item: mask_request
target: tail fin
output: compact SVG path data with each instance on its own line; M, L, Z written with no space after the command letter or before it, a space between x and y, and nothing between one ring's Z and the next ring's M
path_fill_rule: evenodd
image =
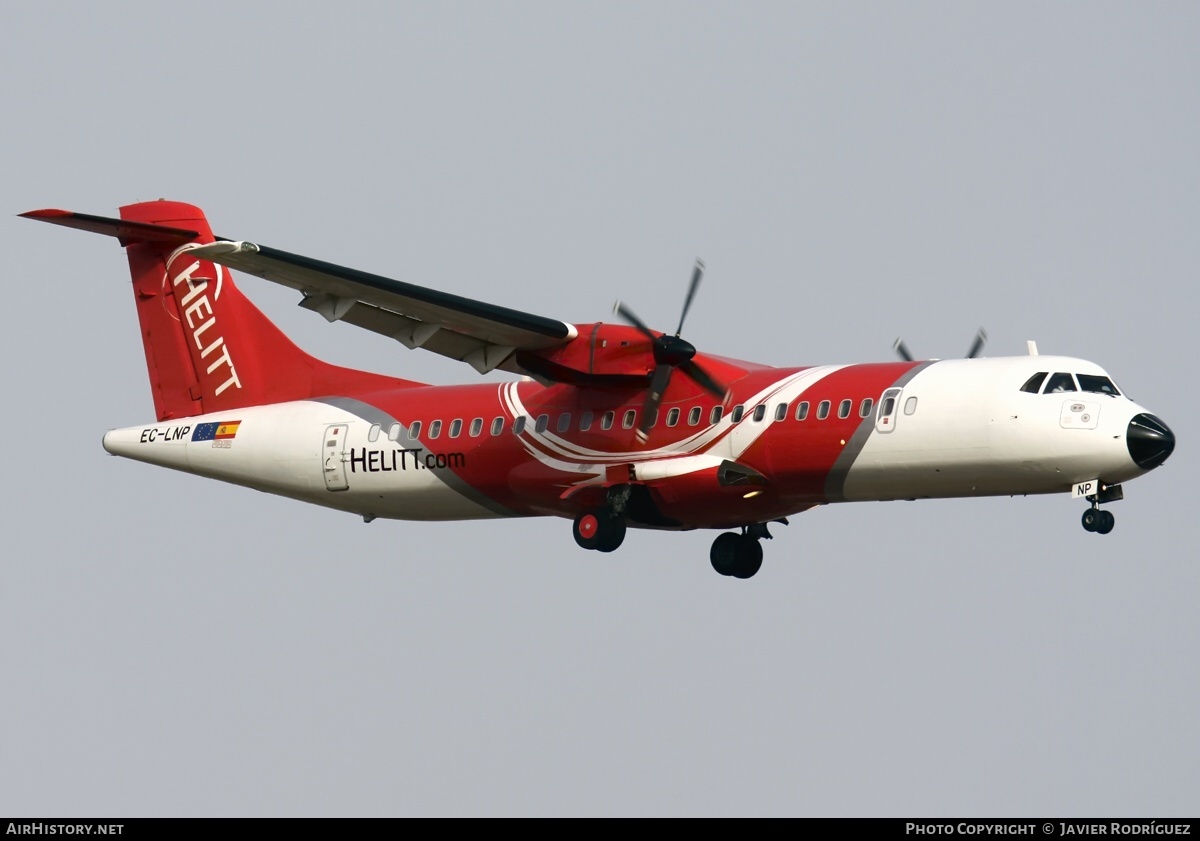
M22 216L118 237L127 252L156 412L159 421L250 406L332 395L351 396L384 389L411 387L420 383L329 365L303 352L239 291L225 267L188 255L194 247L216 241L201 209L179 202L155 201L121 207L119 220L55 210L32 211Z

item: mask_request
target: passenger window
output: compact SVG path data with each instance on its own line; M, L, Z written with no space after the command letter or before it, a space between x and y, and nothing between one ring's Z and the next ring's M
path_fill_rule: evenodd
M1076 374L1076 376L1081 390L1085 392L1106 394L1114 396L1120 395L1114 384L1108 377L1093 375Z
M569 430L571 423L571 413L562 413L558 418L556 430L560 433L564 433Z
M710 413L709 422L710 425L716 425L721 421L723 412L722 406L718 405L713 407Z
M817 418L823 420L828 417L831 405L831 401L825 400L818 403L817 414Z
M796 415L796 420L801 421L805 420L807 418L809 411L809 401L803 401L798 404Z
M658 418L658 411L655 409L648 413L645 418L645 427L648 429L653 427L657 424Z
M668 427L673 427L677 425L680 417L680 408L671 408L668 412L666 423Z
M913 415L916 410L918 401L916 396L910 396L906 401L904 408L904 415Z
M527 416L517 416L514 420L512 429L513 435L519 435L523 433L527 423Z
M603 414L601 421L601 427L603 430L607 430L611 429L615 420L615 413L612 411L608 411Z
M881 404L880 413L880 417L885 418L890 417L893 413L895 409L895 398L890 395L885 397Z
M367 438L369 442L375 442L378 440L381 430L381 424L373 424L369 429Z
M625 412L623 417L622 424L623 428L628 429L633 428L636 418L636 411L631 409Z
M786 403L781 403L777 405L774 415L775 422L779 422L786 419L788 407Z
M1046 384L1045 393L1055 393L1074 392L1077 390L1071 374L1067 373L1054 373Z
M497 417L491 422L490 434L493 436L499 436L503 431L505 422L503 417Z
M688 416L688 426L695 426L699 424L702 414L702 408L697 406L691 409Z
M761 422L765 418L766 410L765 404L761 404L755 408L753 414L753 418L755 422Z
M593 413L589 411L582 412L580 423L580 431L589 431L593 423Z
M1038 372L1029 378L1021 388L1022 392L1036 394L1040 391L1041 386L1049 372Z
M398 423L393 423L389 429L388 435L388 439L393 442L397 442L399 440L401 431L401 425Z
M410 423L408 430L408 438L411 440L417 440L420 435L422 427L422 422L418 420Z
M454 419L451 423L449 429L449 437L456 438L461 434L463 423L461 419Z
M535 423L535 433L543 433L548 429L549 418L547 414L540 414Z
M852 406L852 401L848 399L844 399L839 403L838 418L844 419L849 416Z
M469 431L470 437L478 437L482 431L483 425L483 418L475 418L471 423Z
M873 407L873 398L865 398L861 403L859 413L860 417L865 418L869 416Z
M739 404L733 409L732 416L732 422L736 423L740 422L744 414L744 405Z
M442 426L442 422L441 419L432 421L431 422L429 427L428 436L431 439L435 439L439 437Z

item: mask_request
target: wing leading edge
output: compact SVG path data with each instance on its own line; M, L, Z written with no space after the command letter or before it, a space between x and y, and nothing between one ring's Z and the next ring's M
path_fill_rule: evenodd
M296 289L304 296L301 306L319 313L330 321L342 321L395 339L408 348L421 348L469 364L482 374L497 368L527 374L516 362L513 354L522 350L541 350L565 344L577 336L576 328L567 323L431 289L248 242L219 241L193 249L198 257Z

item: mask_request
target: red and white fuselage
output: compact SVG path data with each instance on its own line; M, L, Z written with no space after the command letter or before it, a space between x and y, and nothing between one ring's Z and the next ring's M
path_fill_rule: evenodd
M1147 411L1122 395L1082 392L1035 394L1020 389L1037 372L1108 376L1094 363L1063 357L1019 357L756 370L732 385L733 397L724 405L702 394L663 405L646 444L635 435L640 393L623 402L604 400L590 390L530 382L408 389L374 395L289 402L112 431L104 436L105 449L115 454L371 517L436 520L545 515L575 517L607 485L632 482L646 486L662 521L643 524L671 528L731 528L748 522L770 521L828 502L1059 493L1092 479L1113 486L1146 472L1128 451L1129 422ZM717 473L724 462L743 466L764 479L763 484L720 484ZM194 434L204 424L237 424L233 435L214 440Z
M766 525L820 504L851 501L1067 493L1090 500L1083 527L1104 533L1112 529L1112 515L1098 505L1121 498L1120 484L1162 464L1174 448L1174 436L1162 421L1122 395L1101 367L1080 359L1039 356L777 368L702 354L680 336L653 332L622 304L619 313L633 325L572 324L460 297L250 243L215 238L198 207L162 200L123 207L119 220L57 210L30 211L31 218L117 237L126 247L157 421L106 433L103 447L117 455L373 518L446 520L545 515L571 518L578 544L608 552L620 545L627 526L667 529L741 529L714 540L711 561L721 573L747 579L760 568ZM299 291L306 309L465 363L482 373L501 368L524 377L504 383L436 386L329 365L302 352L238 291L229 269L244 270ZM685 318L704 269L698 262L684 308Z

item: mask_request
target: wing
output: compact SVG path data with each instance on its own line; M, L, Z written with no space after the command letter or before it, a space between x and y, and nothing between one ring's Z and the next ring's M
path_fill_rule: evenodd
M516 351L548 349L570 342L578 333L571 324L438 291L248 242L219 241L193 249L195 254L213 262L287 286L302 293L301 306L319 313L330 321L343 321L395 339L408 348L422 348L469 364L482 374L497 368L517 373L528 373L515 362Z

